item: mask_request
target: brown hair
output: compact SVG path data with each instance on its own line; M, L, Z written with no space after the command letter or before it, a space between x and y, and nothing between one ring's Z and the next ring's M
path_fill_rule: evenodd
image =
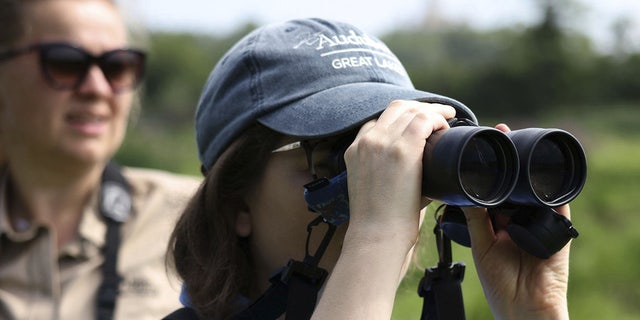
M179 219L170 239L167 260L183 280L191 304L202 317L226 318L239 308L238 299L243 296L248 297L252 284L252 268L247 239L238 237L235 231L236 213L246 207L245 201L246 195L252 191L256 183L262 176L271 152L281 140L283 136L261 125L257 124L249 129L230 146L207 173L201 186Z
M8 47L10 46L24 36L26 28L24 18L24 7L27 0L0 0L0 17L0 21L3 21L3 26L0 30L0 48Z

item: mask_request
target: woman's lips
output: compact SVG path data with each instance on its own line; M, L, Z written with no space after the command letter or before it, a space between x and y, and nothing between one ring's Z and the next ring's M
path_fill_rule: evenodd
M96 114L86 113L71 113L66 118L66 122L77 132L84 135L91 136L97 136L102 134L106 131L108 122L108 117Z

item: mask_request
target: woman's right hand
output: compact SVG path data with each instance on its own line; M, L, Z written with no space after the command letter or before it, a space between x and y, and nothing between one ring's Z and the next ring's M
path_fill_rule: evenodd
M455 116L455 109L449 106L411 101L393 101L377 120L369 121L362 127L354 141L345 154L348 176L350 218L341 253L314 314L314 319L389 319L399 281L403 277L408 258L418 238L421 220L420 211L424 206L424 199L421 195L422 181L422 157L427 138L435 131L449 128L447 119Z
M435 131L449 128L447 119L455 116L455 109L447 105L425 103L414 101L393 101L378 119L370 121L363 125L353 143L345 152L345 160L347 165L350 201L350 230L370 234L399 233L406 237L407 245L404 249L408 250L417 238L418 230L419 211L422 207L422 157L427 138Z

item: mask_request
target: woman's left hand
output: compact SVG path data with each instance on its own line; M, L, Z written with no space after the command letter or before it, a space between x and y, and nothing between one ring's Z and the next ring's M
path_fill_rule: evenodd
M512 241L506 230L495 230L486 209L480 208L463 208L467 221L467 225L471 238L473 256L477 271L490 307L496 319L568 319L567 296L569 265L569 244L548 259L537 258L525 252ZM554 209L559 213L570 219L570 209L568 204ZM498 125L497 128L505 132L510 130L506 125Z

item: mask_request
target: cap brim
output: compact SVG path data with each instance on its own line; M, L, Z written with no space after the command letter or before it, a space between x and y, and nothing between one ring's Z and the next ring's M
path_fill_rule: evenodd
M394 100L416 100L450 105L456 108L459 113L470 113L475 121L472 113L462 104L454 99L422 91L384 83L353 83L340 86L319 92L283 107L260 117L258 121L273 130L285 135L304 138L319 138L339 134L358 127L367 121L376 117Z

